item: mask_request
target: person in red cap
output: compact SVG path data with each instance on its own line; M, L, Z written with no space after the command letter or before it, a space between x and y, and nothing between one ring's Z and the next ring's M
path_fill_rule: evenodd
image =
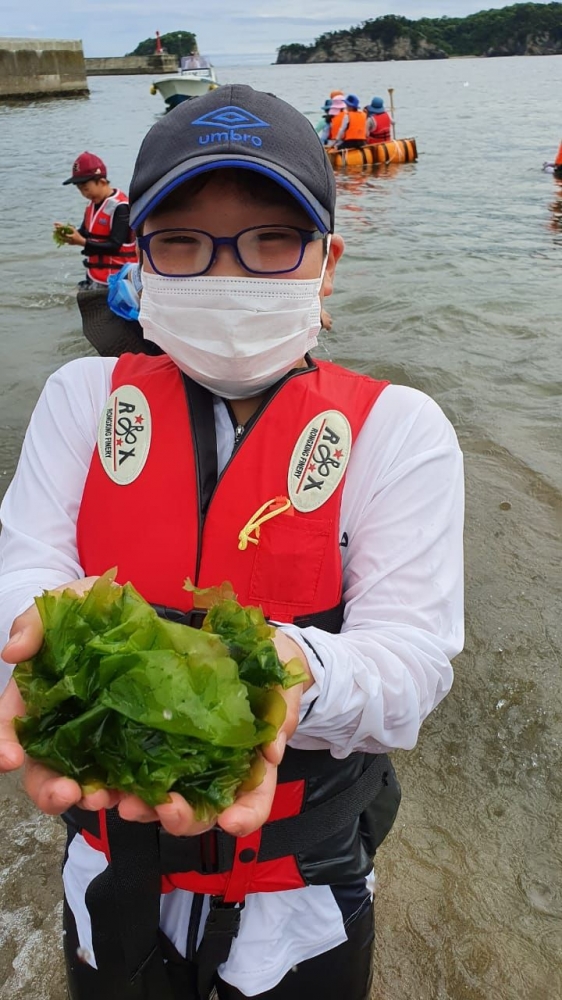
M126 263L135 262L137 258L134 240L129 225L129 204L127 195L111 185L107 178L107 169L103 161L95 154L85 151L77 157L73 164L71 177L64 181L63 185L74 184L89 202L85 212L82 225L77 229L73 227L70 233L61 233L61 237L67 244L80 246L85 257L84 264L87 269L87 277L78 283L81 288L105 287L110 274L115 273ZM64 224L54 222L54 228L60 231Z

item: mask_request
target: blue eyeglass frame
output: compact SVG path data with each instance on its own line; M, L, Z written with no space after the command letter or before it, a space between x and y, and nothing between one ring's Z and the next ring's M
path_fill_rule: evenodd
M290 273L298 268L302 262L306 248L310 243L321 239L326 240L328 234L317 229L309 230L294 226L270 225L246 227L233 236L229 237L216 237L205 231L193 228L167 228L137 237L137 242L141 250L145 251L155 273L167 277L196 277L207 273L211 268L216 260L218 248L223 245L232 247L237 260L244 269L253 274L283 274ZM260 271L249 268L244 262L238 250L238 239L247 232L277 229L288 229L299 233L301 240L301 250L298 261L292 268L276 271ZM169 274L158 269L153 260L150 249L150 243L152 238L163 233L172 233L191 232L207 236L212 242L212 252L210 261L206 268L200 271L187 274Z

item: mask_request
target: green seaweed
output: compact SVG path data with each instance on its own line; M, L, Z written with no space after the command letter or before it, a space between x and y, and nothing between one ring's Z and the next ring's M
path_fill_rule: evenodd
M68 245L64 237L72 234L74 226L66 224L57 227L53 230L52 237L57 247Z
M208 819L233 803L238 787L254 788L264 776L258 746L274 740L285 717L285 702L276 687L286 688L304 680L298 660L282 665L272 640L274 631L258 608L244 608L231 598L222 597L223 588L200 592L188 585L198 595L215 596L200 630L161 619L131 584L115 585L113 570L100 577L85 596L70 591L46 592L35 600L44 628L44 645L35 657L16 666L14 675L26 704L26 716L15 721L19 737L29 756L79 782L84 789L106 787L136 794L151 806L168 801L170 791L179 791L194 808L198 819Z

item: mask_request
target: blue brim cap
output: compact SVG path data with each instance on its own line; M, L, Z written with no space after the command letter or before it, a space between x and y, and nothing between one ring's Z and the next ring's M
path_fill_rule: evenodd
M269 177L292 195L322 232L334 231L336 189L333 170L321 141L311 123L295 108L273 95L255 90L245 85L228 85L216 89L201 97L185 101L164 116L150 129L141 146L136 162L129 192L131 228L138 229L157 205L182 183L208 171L224 168L248 169Z

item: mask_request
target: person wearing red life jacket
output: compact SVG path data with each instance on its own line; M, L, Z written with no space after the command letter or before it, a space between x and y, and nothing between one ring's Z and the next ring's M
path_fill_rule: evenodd
M562 178L562 142L561 142L558 149L553 166L553 170L554 176L558 178L558 179Z
M241 603L259 605L274 626L274 643L282 661L298 658L304 682L282 693L287 713L276 741L262 747L265 780L206 823L177 791L154 809L130 793L104 788L87 792L37 761L26 761L26 790L43 812L64 815L69 835L63 868L65 949L69 994L75 1000L240 1000L253 996L271 1000L369 1000L374 941L373 856L393 822L400 795L388 753L415 745L422 722L452 687L451 659L462 647L462 458L454 431L437 404L421 392L315 359L323 302L332 292L344 240L335 230L336 178L313 126L297 109L272 95L234 83L182 104L155 124L142 142L130 187L131 217L142 265L139 323L162 354L79 359L50 376L32 416L16 473L2 504L0 546L0 644L0 718L0 771L14 770L24 761L12 720L26 710L9 668L36 655L44 635L33 597L44 588L68 587L84 593L108 566L118 566L118 582L130 581L162 616L197 626L202 620L183 584L187 575L202 589L230 579ZM110 428L114 413L127 415L129 443Z
M133 236L129 226L129 205L127 195L111 185L107 178L107 169L103 161L96 155L86 151L79 155L73 164L71 177L64 181L63 185L74 184L89 203L85 211L83 223L78 229L74 228L70 233L64 233L60 236L67 244L81 246L88 277L78 283L81 288L106 287L109 276L119 271L124 264L136 262L136 250ZM54 228L60 230L62 223L54 222Z
M367 116L367 140L369 144L390 141L393 136L393 120L391 116L385 109L383 99L379 97L373 97L371 103L365 109Z

